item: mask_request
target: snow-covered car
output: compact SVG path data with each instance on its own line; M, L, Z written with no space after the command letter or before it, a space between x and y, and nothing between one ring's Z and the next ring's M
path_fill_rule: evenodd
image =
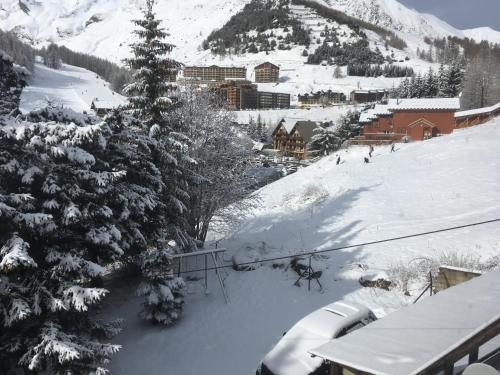
M376 320L375 316L371 310L366 307L356 303L343 301L338 301L316 310L299 321L289 330L283 336L277 344L264 358L255 375L329 375L329 368L324 364L322 359L311 355L309 351L362 327Z

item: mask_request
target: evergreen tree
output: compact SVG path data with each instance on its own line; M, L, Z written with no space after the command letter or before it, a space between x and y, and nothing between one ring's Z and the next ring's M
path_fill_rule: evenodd
M60 69L62 65L61 57L60 56L58 47L54 44L51 43L47 48L42 51L43 61L46 66L52 69Z
M267 127L265 123L263 121L260 114L259 114L257 118L256 129L256 140L260 142L266 142L267 140Z
M13 64L13 60L4 52L0 49L0 115L9 115L7 114L15 115L18 110L20 97L22 90L26 83L26 73L24 70L16 71Z
M165 42L167 34L160 26L161 21L156 18L153 8L156 0L146 0L146 5L143 11L143 18L132 21L138 28L134 32L140 40L131 46L134 57L124 60L133 73L133 82L126 87L125 91L129 96L129 106L135 116L143 121L148 128L156 125L165 127L164 114L172 107L173 102L169 95L172 91L173 87L170 81L170 77L175 76L180 65L172 59L167 57L173 49L173 45Z
M437 96L438 90L436 78L433 70L432 67L430 67L424 78L424 87L423 92L425 96L425 97L432 98Z
M153 8L156 1L147 0L142 19L133 21L138 28L135 32L140 40L131 45L134 56L126 61L133 72L133 81L125 90L131 94L129 105L134 115L143 120L151 138L156 144L153 162L161 173L163 186L160 194L161 200L165 207L164 221L158 224L163 230L163 242L175 241L177 251L188 251L196 247L195 242L189 235L189 225L187 220L190 185L199 183L200 178L191 169L195 163L189 155L190 139L186 136L189 124L172 118L169 113L177 106L181 105L175 97L174 87L169 83L171 76L177 72L179 64L166 56L171 52L173 46L164 41L167 34L160 26L160 21L156 19ZM164 271L168 264L170 247L164 246L154 251L147 251L142 255L140 264L144 279L150 285L159 285L164 292L164 286L180 286L178 282L170 283L170 273ZM154 299L150 294L144 292L144 288L140 288L138 292L146 297L144 308L144 317L158 323L167 324L173 323L181 305L176 302L173 306L171 300L155 294L158 298ZM164 314L171 309L175 310L166 318ZM152 269L158 260L159 271ZM158 284L160 275L164 277L163 283Z
M447 83L448 85L447 75L447 71L444 66L444 64L440 64L440 66L438 72L437 80L438 94L436 94L440 97L445 97L448 90Z
M453 63L446 71L443 88L442 92L444 97L457 97L461 91L463 78L463 71L461 66L457 63Z
M118 329L118 325L95 321L87 312L109 292L96 286L96 281L104 274L106 265L121 258L126 248L122 234L133 229L119 219L124 204L117 201L116 185L125 174L104 162L99 156L106 156L106 144L101 125L78 126L73 124L24 122L21 126L10 126L9 121L0 130L0 230L0 302L5 307L0 314L0 363L6 363L8 368L22 367L25 371L63 375L69 372L77 374L104 374L106 364L119 347L99 341L111 337Z
M144 278L138 290L138 295L145 297L144 307L142 313L143 317L149 321L165 325L171 325L177 321L180 317L183 305L183 296L184 282L181 278L174 275L172 269L172 255L176 252L175 248L176 246L175 242L171 241L165 245L160 242L154 247L152 247L142 254L140 264Z
M314 134L308 144L308 148L309 152L313 155L321 156L325 156L329 155L339 149L342 143L339 137L337 132L331 124L327 124L319 127L314 130Z
M339 144L341 145L347 140L355 136L359 135L362 128L359 123L360 112L354 111L349 110L339 121L339 125L336 130L336 135L338 139Z

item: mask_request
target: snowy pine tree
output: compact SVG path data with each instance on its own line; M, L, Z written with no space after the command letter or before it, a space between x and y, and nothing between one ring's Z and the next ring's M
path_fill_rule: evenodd
M329 155L339 149L343 141L340 139L336 129L330 124L326 126L320 126L314 130L314 134L308 144L308 151L313 155L321 156L325 156Z
M21 92L26 83L26 79L27 71L20 69L16 70L13 64L13 60L7 54L0 50L0 116L10 114L14 115L18 109Z
M189 185L198 183L198 176L191 170L195 163L188 154L191 141L187 135L188 130L185 124L172 118L170 113L176 106L181 105L174 96L174 86L169 83L172 76L176 74L179 64L166 56L171 52L173 46L165 42L167 34L160 26L161 21L156 19L154 11L155 0L147 0L142 19L133 21L138 28L134 33L139 37L139 41L131 45L134 56L126 61L128 65L133 71L133 82L124 90L130 94L129 107L132 113L144 123L151 139L155 143L154 164L160 173L163 187L160 192L160 199L165 208L164 221L156 223L163 232L164 238L175 241L177 251L190 251L196 247L194 240L189 235L188 213ZM145 282L150 279L152 273L156 275L155 283L159 282L158 276L163 274L165 286L169 283L168 265L166 252L173 249L164 247L155 251L148 251L141 255L141 268ZM146 297L144 317L158 323L171 324L175 319L159 319L149 311L160 311L165 314L173 308L172 316L178 314L181 306L171 304L171 300L159 298L152 300L140 290L139 292ZM158 264L158 272L151 268L155 266L155 259L163 261ZM147 261L146 257L151 257L151 261Z
M441 90L444 97L457 97L462 89L463 73L462 67L457 63L453 63L445 72L443 83Z
M138 289L138 295L145 297L142 314L146 320L165 325L173 325L180 317L183 305L183 296L184 282L181 278L174 275L172 269L172 255L177 252L175 242L171 241L163 246L161 241L155 246L150 248L145 252L141 254L140 260L140 264L143 275L143 280Z
M171 77L176 76L180 64L168 57L174 46L164 41L168 34L160 26L161 21L156 19L154 11L155 0L146 0L146 5L143 11L143 18L132 21L138 27L134 32L140 40L131 46L134 57L124 60L133 73L133 82L126 87L125 91L129 96L129 106L135 116L143 121L148 128L157 125L161 126L165 125L164 116L174 103L169 95L174 87L171 82Z
M96 156L101 153L105 155L106 142L100 125L82 126L52 123L27 123L15 124L12 118L0 131L0 299L4 308L0 313L0 362L7 361L9 367L19 367L35 373L46 372L53 374L105 374L104 368L110 357L120 347L100 342L102 338L110 337L119 328L114 324L104 324L90 318L87 312L107 294L107 290L94 286L95 282L105 271L105 265L118 259L123 255L122 231L118 229L118 215L115 186L125 173L111 168Z

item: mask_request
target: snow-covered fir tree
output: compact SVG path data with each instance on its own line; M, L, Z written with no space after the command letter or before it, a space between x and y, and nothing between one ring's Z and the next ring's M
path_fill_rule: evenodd
M107 294L106 290L95 286L95 282L104 273L106 265L122 257L124 252L122 232L118 226L120 211L117 206L115 184L124 176L124 172L112 168L98 159L97 154L104 153L106 143L100 125L79 126L72 124L46 123L16 123L12 118L0 130L0 232L0 299L4 307L0 314L0 362L35 373L68 374L104 374L106 362L120 347L99 341L117 332L117 326L100 323L90 318L88 311Z
M437 75L431 67L423 76L419 74L410 79L406 78L402 80L398 88L397 88L391 92L391 96L397 98L422 98L445 97L457 97L462 89L463 79L463 71L459 64L454 64L448 68L441 64Z
M340 118L338 126L336 130L336 134L341 145L347 140L355 136L359 135L362 127L359 124L360 111L353 111L349 110L345 115Z
M137 28L133 33L139 38L136 43L131 44L133 57L124 61L133 72L133 81L124 90L128 94L129 106L135 116L143 121L149 129L154 125L165 126L164 115L173 105L171 94L174 87L170 80L175 77L180 66L178 62L168 57L174 46L164 41L167 36L166 31L160 27L161 20L157 19L154 12L155 0L146 0L142 18L133 21Z
M21 92L26 83L26 80L28 72L24 69L20 68L15 69L12 58L0 49L0 115L6 115L10 114L14 115L18 108Z
M149 133L150 137L156 144L153 163L161 174L163 187L160 192L160 199L165 208L164 222L157 224L162 228L165 241L173 240L176 244L176 251L189 251L197 246L189 234L188 215L189 185L198 183L199 177L193 172L194 160L188 155L191 141L187 135L186 124L173 120L170 113L179 103L175 97L178 93L170 82L172 77L176 75L179 64L168 57L173 46L165 41L167 34L160 25L161 21L156 18L154 11L155 0L147 0L143 13L143 18L133 21L137 28L135 32L139 40L131 45L133 57L125 61L133 72L133 81L125 90L130 94L129 105L132 114L141 119ZM152 303L157 303L156 310L166 312L171 306L170 302L164 299L148 300L146 295L144 316L160 323L171 324L175 319L165 319L157 320L154 315L146 313L153 308ZM148 256L159 258L156 252L148 251L142 255L141 268L146 281L155 270L148 268L155 265L155 259L148 261L143 258ZM166 267L168 258L163 256L162 270ZM162 272L167 283L169 273ZM168 251L166 247L157 251ZM138 293L143 294L141 288Z
M312 155L325 156L329 155L339 149L342 143L337 131L332 124L328 124L319 127L314 130L314 134L308 144L308 150Z
M181 278L174 275L172 268L172 255L177 252L175 242L171 241L166 244L162 241L157 241L159 242L140 255L140 264L143 275L143 279L137 291L138 295L145 297L142 314L145 319L154 323L166 325L171 325L177 321L180 317L184 301L182 292L184 288L184 282Z
M457 97L461 91L464 74L461 65L455 62L445 71L444 78L441 78L441 86L439 90L443 97Z

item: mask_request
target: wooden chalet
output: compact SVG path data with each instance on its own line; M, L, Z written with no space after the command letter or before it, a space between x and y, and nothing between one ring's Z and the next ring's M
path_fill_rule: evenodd
M273 132L272 137L274 148L280 152L284 156L294 157L299 160L303 160L308 158L307 151L307 145L313 135L315 129L319 127L319 123L313 121L286 119L282 119Z
M468 127L482 124L489 121L495 117L500 116L500 103L493 106L470 110L458 112L455 113L456 128L464 128Z
M275 82L279 82L279 76L280 68L276 65L269 62L265 62L255 67L255 82L260 83Z
M351 143L358 144L383 144L404 139L413 140L423 140L444 134L448 134L452 133L455 127L455 113L460 107L459 98L433 98L431 99L390 99L387 105L377 105L372 109L361 114L359 122L363 127L362 135L353 139Z

